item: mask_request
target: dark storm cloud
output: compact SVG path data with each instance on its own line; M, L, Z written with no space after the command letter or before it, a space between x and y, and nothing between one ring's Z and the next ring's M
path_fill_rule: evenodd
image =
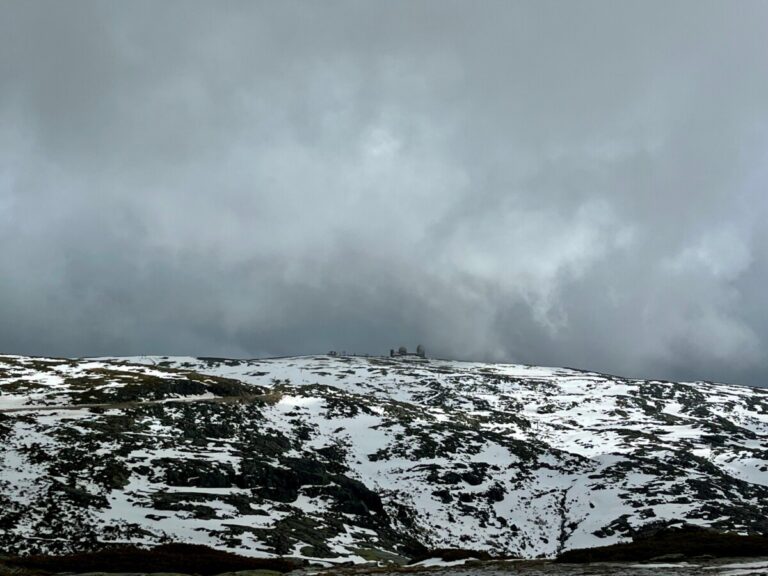
M768 5L762 2L199 2L38 2L0 1L0 350L48 355L159 354L261 355L319 352L332 348L379 354L400 343L424 343L435 355L585 367L637 376L720 379L761 385L768 382L768 309L763 292L768 278L768 161Z

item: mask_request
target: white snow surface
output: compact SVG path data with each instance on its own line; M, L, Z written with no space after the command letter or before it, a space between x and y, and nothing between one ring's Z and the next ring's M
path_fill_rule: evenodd
M705 382L680 383L636 380L571 369L399 358L324 355L252 360L149 356L76 360L0 356L0 510L25 518L5 536L7 546L19 546L33 536L52 543L74 539L149 544L169 540L199 543L255 556L284 554L330 561L366 561L365 550L402 554L389 530L432 548L467 548L525 557L551 557L566 549L606 545L629 539L633 532L653 523L689 523L742 532L754 531L768 512L768 392L759 389ZM289 501L246 481L254 458L275 482L307 459L323 462L322 479L298 487ZM381 499L382 511L346 509L334 499L345 478L359 482ZM214 385L233 381L262 400L236 402ZM323 550L292 523L297 518L329 533ZM280 551L269 534L288 529L289 551ZM63 529L46 514L47 506L58 506ZM84 462L79 470L61 465L66 458ZM183 463L205 470L204 480ZM274 451L264 438L284 443ZM164 385L193 380L194 387Z

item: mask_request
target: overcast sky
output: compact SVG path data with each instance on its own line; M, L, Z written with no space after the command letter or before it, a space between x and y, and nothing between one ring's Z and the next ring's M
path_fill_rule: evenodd
M768 384L768 1L645 1L285 1L257 2L0 0L0 352L61 356L162 354L254 356L314 353L332 349L379 354L402 344L443 357L573 366L634 376Z

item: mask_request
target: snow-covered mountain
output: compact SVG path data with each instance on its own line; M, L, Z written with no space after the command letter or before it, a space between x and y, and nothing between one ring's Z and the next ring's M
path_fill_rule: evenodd
M634 380L575 370L406 358L316 356L258 360L150 357L75 360L0 356L0 553L93 549L106 542L156 543L174 541L201 543L254 556L287 555L336 561L358 561L410 555L424 548L468 548L527 557L552 556L566 549L610 544L627 538L649 524L692 523L741 532L768 534L768 391L731 385Z

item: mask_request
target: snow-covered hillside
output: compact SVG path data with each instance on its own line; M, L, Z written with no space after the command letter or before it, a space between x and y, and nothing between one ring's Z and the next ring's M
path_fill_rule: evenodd
M640 381L566 369L399 358L317 356L259 360L148 357L72 360L0 356L0 551L56 551L99 547L99 542L196 542L258 556L279 554L339 561L406 556L426 547L472 548L527 557L550 556L566 549L615 543L652 523L693 523L742 532L768 533L768 391L708 383Z

